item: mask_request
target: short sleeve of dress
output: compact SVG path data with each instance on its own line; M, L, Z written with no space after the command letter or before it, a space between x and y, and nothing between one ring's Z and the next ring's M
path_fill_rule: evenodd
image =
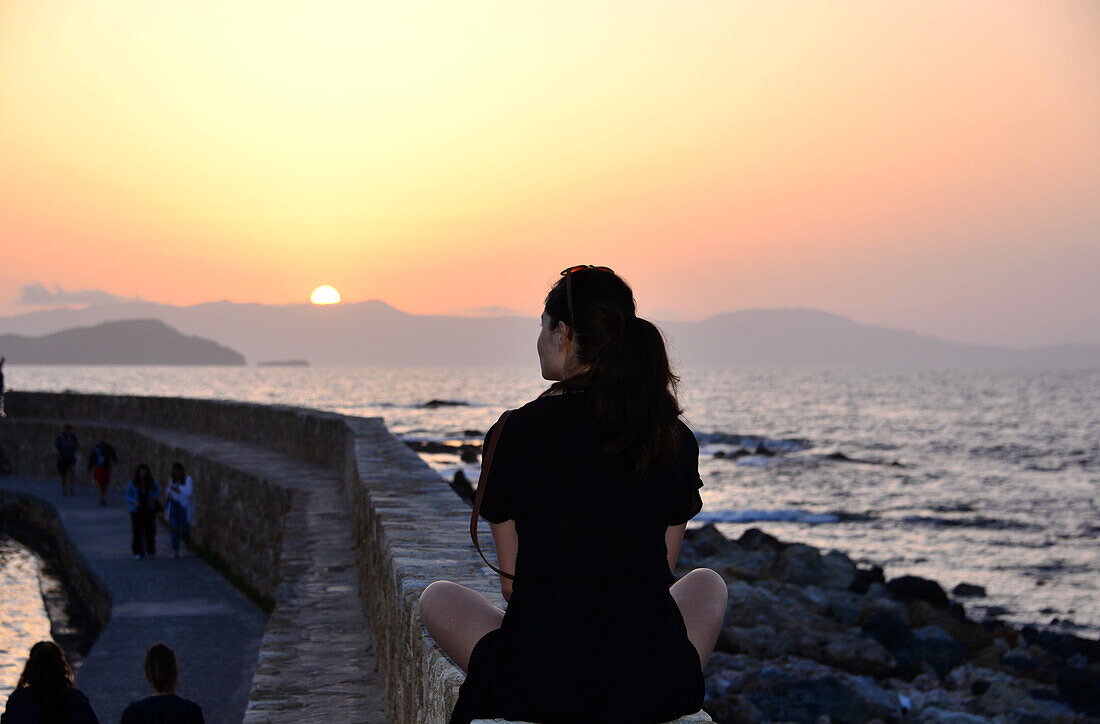
M507 424L499 437L487 478L484 483L485 489L481 503L480 516L493 523L501 523L514 517L509 501L508 488L509 481L515 477L510 474L514 457L509 441L509 432ZM490 440L496 427L501 423L497 421L489 430L484 439L482 465L486 464L484 453L488 453Z
M674 494L670 507L667 525L672 526L684 524L693 518L702 509L702 501L699 493L702 483L698 468L699 450L697 441L690 429L681 422L678 426L680 430L682 439L681 449L676 460L674 470L675 479Z

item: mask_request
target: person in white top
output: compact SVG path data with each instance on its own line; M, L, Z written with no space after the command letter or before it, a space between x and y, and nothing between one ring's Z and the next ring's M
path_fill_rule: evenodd
M174 551L175 557L179 557L181 537L185 543L190 543L190 526L194 518L192 499L194 484L192 478L186 474L183 465L179 462L175 462L172 466L170 482L166 487L167 501L166 509L171 531L171 544Z

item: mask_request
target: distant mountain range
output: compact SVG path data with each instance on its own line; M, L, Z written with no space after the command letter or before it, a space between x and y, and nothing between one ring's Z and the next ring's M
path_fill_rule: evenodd
M0 318L0 334L40 335L124 319L157 319L181 332L232 346L250 360L308 359L314 365L536 365L536 319L510 316L460 317L407 314L379 301L321 306L302 304L282 306L220 302L183 307L141 302L96 305L81 309L53 309ZM799 367L811 368L918 368L941 367L1051 368L1100 367L1100 345L1071 345L1025 350L955 343L904 331L861 324L842 316L809 309L768 309L719 314L698 322L657 322L668 338L674 362L682 366ZM7 354L8 341L0 336L0 355Z
M75 328L37 337L8 334L0 336L0 354L11 364L95 364L118 365L245 365L245 358L239 353L208 339L183 335L160 321L151 319L108 322L90 327Z

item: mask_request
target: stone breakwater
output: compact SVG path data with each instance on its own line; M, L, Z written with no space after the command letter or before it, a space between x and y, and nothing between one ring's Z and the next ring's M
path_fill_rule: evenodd
M38 498L14 491L0 490L0 531L30 547L44 560L59 580L64 591L54 592L57 597L46 601L51 623L51 637L65 650L71 664L78 666L110 618L112 604L109 590L68 535L56 509Z
M177 398L14 392L6 396L8 418L0 422L0 444L19 473L55 479L53 440L64 421L73 425L85 453L100 437L110 440L121 453L112 488L121 491L138 461L149 462L162 480L173 460L181 460L196 479L194 541L223 564L230 578L274 607L263 639L245 722L329 719L343 721L446 722L464 675L428 638L419 620L417 601L422 589L438 578L459 581L499 601L496 580L470 547L467 534L469 509L416 454L389 434L381 420L349 417L305 409Z
M678 566L678 574L702 565L718 571L728 583L729 601L719 644L705 671L707 686L705 708L717 722L936 722L969 723L1100 722L1100 642L1029 626L1018 629L996 619L972 621L966 615L964 597L983 594L979 587L956 587L951 597L937 582L910 576L887 580L881 568L859 569L847 556L835 551L825 554L811 546L784 542L753 528L736 541L727 540L712 524L688 532Z

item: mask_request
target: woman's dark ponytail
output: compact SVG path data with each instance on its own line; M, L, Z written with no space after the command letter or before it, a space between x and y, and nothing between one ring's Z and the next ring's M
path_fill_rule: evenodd
M681 442L676 421L681 412L675 393L678 377L672 372L662 334L651 322L636 316L632 291L625 281L609 271L586 269L573 273L573 311L576 361L585 371L553 385L551 389L586 389L588 394L590 431L600 451L629 467L642 478L673 462ZM570 319L563 278L548 294L545 308L553 324Z

